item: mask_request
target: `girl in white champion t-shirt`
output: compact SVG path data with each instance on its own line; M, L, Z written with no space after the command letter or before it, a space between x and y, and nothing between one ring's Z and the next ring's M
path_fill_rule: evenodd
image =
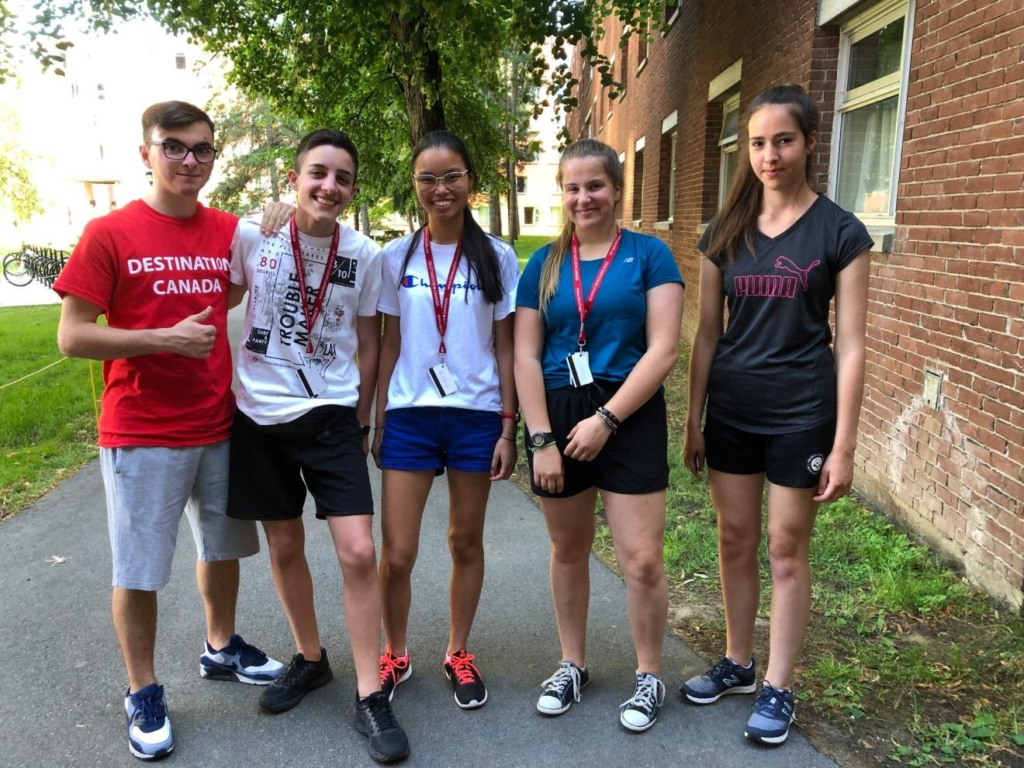
M442 668L452 684L456 703L465 710L483 706L488 695L474 657L466 649L483 582L484 568L483 535L485 513L491 482L508 478L515 466L517 405L513 373L513 316L518 268L515 252L505 243L484 233L467 206L476 175L463 141L448 131L426 134L413 151L412 164L415 190L429 223L413 234L391 242L384 248L382 293L377 307L384 317L372 455L383 470L381 572L383 597L383 622L387 645L381 659L381 685L388 695L412 673L406 641L411 595L411 574L417 554L423 510L435 476L447 470L450 501L448 536L453 565L450 593L450 635Z

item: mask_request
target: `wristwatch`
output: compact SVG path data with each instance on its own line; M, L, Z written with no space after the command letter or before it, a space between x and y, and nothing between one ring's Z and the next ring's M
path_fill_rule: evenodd
M553 432L535 432L530 437L530 447L534 450L541 449L556 443L556 438Z
M369 435L372 427L368 424L361 426L361 435L365 437Z

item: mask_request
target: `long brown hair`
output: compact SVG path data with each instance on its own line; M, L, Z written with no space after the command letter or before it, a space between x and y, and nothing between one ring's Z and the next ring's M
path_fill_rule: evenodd
M582 139L568 146L561 155L556 180L557 186L562 187L564 167L568 161L581 158L594 157L601 161L605 172L616 190L622 191L624 175L622 164L612 147L594 139ZM545 312L551 299L557 290L562 264L569 249L575 226L566 215L559 235L552 245L542 271L540 283L540 311Z
M763 197L763 186L752 167L749 158L749 145L744 143L732 187L720 211L714 218L710 226L711 231L706 253L711 260L717 263L724 255L727 260L732 260L741 244L745 244L751 254L755 255L754 243ZM771 105L783 106L788 110L807 142L812 134L818 130L820 118L818 108L802 88L794 84L783 84L763 92L752 101L748 109L744 125L748 124L751 117L761 108ZM811 183L811 163L809 157L805 167L807 183Z

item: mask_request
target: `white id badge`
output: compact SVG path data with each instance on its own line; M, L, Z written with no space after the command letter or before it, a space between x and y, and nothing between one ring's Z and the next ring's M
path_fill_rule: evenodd
M327 390L327 383L317 367L311 360L309 364L296 369L296 374L307 397L312 398L317 398Z
M457 383L452 373L447 367L446 363L442 362L428 369L429 378L439 396L443 398L457 391L458 388Z
M589 355L587 351L578 351L569 355L566 359L569 371L571 382L574 387L581 387L590 384L594 381L589 364Z

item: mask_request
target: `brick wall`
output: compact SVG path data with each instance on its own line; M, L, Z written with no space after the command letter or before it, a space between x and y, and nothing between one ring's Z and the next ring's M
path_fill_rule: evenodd
M973 582L1019 606L1024 586L1024 178L1024 8L1019 0L916 0L893 252L872 254L866 386L857 459L857 488L871 501L960 562ZM781 4L767 0L695 0L683 3L675 23L664 37L655 33L639 76L637 40L628 44L626 99L613 103L595 81L569 126L577 136L587 113L592 113L592 134L625 154L624 220L634 211L633 151L637 138L646 138L641 230L662 237L672 248L688 286L684 336L695 330L699 274L698 229L716 208L721 105L708 102L708 83L742 57L741 110L760 91L787 80L804 86L822 109L822 131L812 163L818 190L827 190L839 41L838 27L817 27L815 0ZM661 121L678 109L675 209L671 226L656 223L662 186ZM923 400L925 368L942 375L938 408L927 407ZM620 59L620 26L611 19L601 50Z

